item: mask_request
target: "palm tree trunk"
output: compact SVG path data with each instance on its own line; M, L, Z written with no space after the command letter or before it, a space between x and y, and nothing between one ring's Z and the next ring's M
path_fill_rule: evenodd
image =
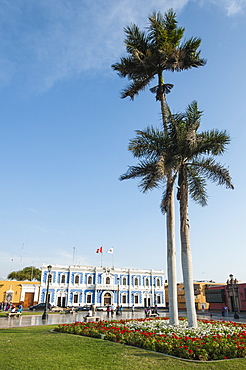
M188 213L188 186L185 172L182 183L180 186L180 226L181 248L181 252L182 266L184 285L186 302L186 306L188 319L188 326L195 328L197 327L197 320L195 306L195 301L193 279L192 262L192 258L190 244L190 235Z
M169 323L176 326L179 324L178 317L177 289L176 266L176 259L175 236L175 229L174 206L174 190L172 187L172 191L169 204L166 215L167 239L167 262L168 284L169 308L169 313L170 317L169 319Z
M169 314L170 316L169 321L171 325L179 325L178 316L177 288L176 267L176 257L175 234L175 222L174 199L174 190L172 185L172 189L170 199L168 203L166 217L167 239L167 263L168 285L169 307ZM164 134L167 135L167 112L166 97L164 93L162 93L159 95L161 106L162 118ZM159 75L158 80L160 92L165 81L164 80L162 75ZM171 170L167 177L167 182L169 185L172 181L172 175Z

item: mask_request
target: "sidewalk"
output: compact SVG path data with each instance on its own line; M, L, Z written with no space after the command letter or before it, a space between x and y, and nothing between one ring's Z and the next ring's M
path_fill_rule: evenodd
M59 324L72 323L76 321L82 321L87 312L82 312L71 314L48 314L47 320L42 320L42 311L39 315L35 315L21 316L20 318L14 317L0 317L0 328L23 327L31 326L54 325ZM222 317L221 313L217 312L197 312L197 319L216 320L231 321L241 323L246 323L246 313L239 313L239 320L234 319L233 313L230 313L228 317ZM106 312L97 311L96 315L100 316L101 320L115 320L137 318L145 318L144 310L138 310L136 309L133 315L130 311L123 311L122 315L117 316L116 313L108 318ZM160 317L169 317L168 311L159 310ZM179 317L185 317L187 316L185 311L179 313ZM212 317L209 315L212 314Z

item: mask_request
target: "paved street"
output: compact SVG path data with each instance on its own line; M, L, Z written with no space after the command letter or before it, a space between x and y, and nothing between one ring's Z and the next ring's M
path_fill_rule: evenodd
M5 317L0 317L0 328L21 327L32 326L57 324L70 323L77 321L83 321L83 318L86 314L86 312L79 312L81 313L67 314L49 314L47 320L42 320L42 313L39 315L35 315L21 316L20 318L12 317L9 318ZM110 314L110 318L107 318L106 312L97 312L96 315L101 317L102 320L108 320L137 318L141 318L145 317L144 310L136 310L133 315L130 311L123 311L122 316L116 316L114 313L113 318ZM212 313L212 319L217 320L221 320L239 322L246 323L246 313L239 313L239 320L234 320L233 314L229 314L229 317L226 318L222 317L220 313ZM198 313L198 319L211 319L210 313ZM168 313L165 311L159 311L160 317L168 317ZM185 317L187 312L179 312L179 316Z

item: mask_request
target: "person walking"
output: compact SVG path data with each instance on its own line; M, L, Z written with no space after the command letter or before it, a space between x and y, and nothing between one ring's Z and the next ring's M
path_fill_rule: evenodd
M111 310L111 316L113 317L115 309L114 303L113 305L112 303Z
M111 309L109 305L108 305L106 310L107 312L107 317L109 317Z

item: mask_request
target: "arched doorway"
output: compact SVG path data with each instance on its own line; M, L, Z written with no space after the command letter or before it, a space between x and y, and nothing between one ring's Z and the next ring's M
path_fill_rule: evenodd
M107 305L111 305L111 294L109 293L105 293L104 298L104 303L102 304Z

